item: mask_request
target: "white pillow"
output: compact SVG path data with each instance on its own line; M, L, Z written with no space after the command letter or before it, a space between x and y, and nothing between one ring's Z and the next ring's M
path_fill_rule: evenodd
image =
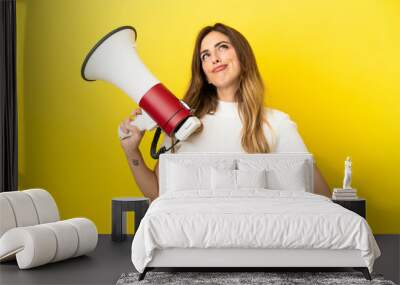
M264 169L260 170L236 170L236 175L237 187L238 189L243 188L267 188L267 180L266 171L267 170Z
M232 169L218 169L212 166L211 171L211 189L214 190L224 189L227 190L235 190L236 188L236 171Z
M306 175L307 173L307 163L303 160L282 160L278 159L274 160L262 159L263 158L259 159L250 160L238 159L238 168L241 170L253 171L262 169L266 169L266 180L267 184L265 188L273 190L282 190L305 191L309 182Z
M189 167L184 165L170 162L168 166L168 172L167 187L168 191L181 191L197 189L210 189L210 167L199 167L193 166Z
M305 164L299 164L289 168L273 169L267 170L267 182L268 180L267 187L268 189L277 190L304 191L306 191L306 186L307 184L305 172Z
M166 187L167 191L174 191L197 190L211 190L211 168L220 169L234 169L235 164L235 160L229 160L223 159L211 162L207 161L198 161L194 162L186 159L181 160L169 161L167 165L167 172Z
M211 170L211 190L237 190L243 188L266 188L267 184L266 177L266 172L264 169L260 170L241 170L221 169L217 169L213 167Z

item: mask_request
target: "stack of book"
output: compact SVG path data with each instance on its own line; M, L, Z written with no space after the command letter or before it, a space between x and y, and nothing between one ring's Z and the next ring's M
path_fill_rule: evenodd
M337 200L353 200L358 199L357 192L357 190L355 189L348 189L334 188L333 194L332 195L332 199Z

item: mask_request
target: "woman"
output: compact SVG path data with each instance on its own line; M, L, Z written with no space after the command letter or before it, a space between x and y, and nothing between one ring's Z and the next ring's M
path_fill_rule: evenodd
M192 76L189 87L183 99L193 109L193 113L202 120L202 127L186 141L179 143L172 152L245 152L249 153L292 152L309 152L297 131L296 125L285 113L263 106L265 90L252 50L247 40L238 31L223 24L218 23L213 26L207 26L200 31L196 41L192 62ZM131 137L120 142L128 160L130 168L138 185L145 196L153 200L158 197L158 161L153 172L146 166L138 147L143 135L136 127L129 124L131 118L127 118L121 125L122 131L132 133ZM328 186L315 165L314 176L314 189L315 193L331 197ZM172 144L170 138L166 137L164 142L166 146ZM140 109L136 109L131 115L136 115L141 113Z

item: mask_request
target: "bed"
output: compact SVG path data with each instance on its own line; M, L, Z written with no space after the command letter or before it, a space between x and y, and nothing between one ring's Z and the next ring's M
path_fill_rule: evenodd
M159 182L160 196L151 204L136 233L132 245L132 262L140 274L139 279L143 279L147 271L155 268L190 267L213 267L236 268L242 272L245 268L300 267L351 267L362 271L366 278L370 280L374 261L381 254L366 220L360 216L334 203L330 199L313 193L313 156L307 153L263 154L223 153L183 153L181 154L164 154L160 157Z

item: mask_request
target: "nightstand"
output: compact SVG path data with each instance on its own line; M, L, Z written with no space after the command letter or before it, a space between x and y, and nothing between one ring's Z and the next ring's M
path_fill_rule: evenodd
M350 200L342 200L332 199L333 202L338 204L345 208L354 212L358 214L364 218L366 218L366 200L363 198L356 198L358 199Z
M112 198L112 241L122 241L126 239L126 211L134 211L135 215L135 234L140 223L146 212L149 206L150 201L148 198L140 197L124 197L120 198Z

